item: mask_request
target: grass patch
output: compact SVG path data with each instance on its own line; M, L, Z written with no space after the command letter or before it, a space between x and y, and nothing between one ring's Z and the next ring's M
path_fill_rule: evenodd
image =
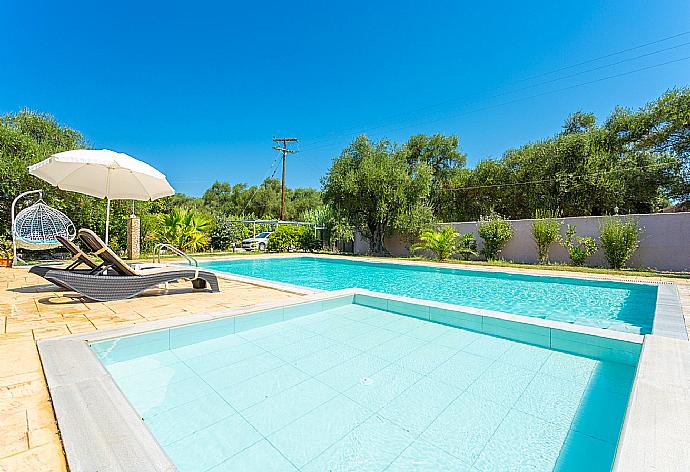
M444 262L461 265L492 266L492 267L515 268L533 270L540 270L563 271L581 273L644 277L668 277L690 279L690 273L682 272L670 272L641 268L633 268L613 269L602 267L575 266L561 263L538 264L518 263L504 260L488 261L469 261L452 259ZM394 257L391 259L406 260L429 261L431 260L419 257Z

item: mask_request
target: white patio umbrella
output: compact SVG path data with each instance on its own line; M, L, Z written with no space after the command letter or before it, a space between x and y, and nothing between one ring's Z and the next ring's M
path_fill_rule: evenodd
M40 178L61 189L107 199L107 207L105 239L108 243L110 201L116 199L153 200L176 193L163 174L151 166L128 155L108 150L72 150L55 154L44 160L29 167L29 173Z

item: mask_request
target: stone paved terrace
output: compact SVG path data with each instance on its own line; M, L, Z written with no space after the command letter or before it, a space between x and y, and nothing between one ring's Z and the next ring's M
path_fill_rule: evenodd
M63 291L22 269L0 269L0 472L66 471L65 459L36 346L37 339L110 328L203 312L248 306L298 295L267 288L220 279L221 293L194 293L188 282L167 290L153 290L142 296L129 300L102 303L85 301L76 297L73 293ZM683 279L672 279L677 285L684 311L686 324L690 332L690 281ZM525 270L532 274L557 275L555 271ZM650 277L650 281L663 279Z
M0 268L0 472L57 472L66 470L65 459L36 346L36 339L104 329L196 313L242 307L299 295L273 289L220 279L220 293L193 292L189 282L171 285L166 294L163 289L149 290L146 295L127 300L103 303L84 301L72 293L64 291L21 268L13 269Z

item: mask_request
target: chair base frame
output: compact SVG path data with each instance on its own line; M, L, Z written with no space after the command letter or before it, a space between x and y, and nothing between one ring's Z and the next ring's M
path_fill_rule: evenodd
M88 273L56 269L46 271L43 277L59 286L75 291L88 298L95 301L111 301L132 298L146 290L158 285L185 279L191 280L194 289L203 289L210 285L211 292L219 292L219 285L216 275L207 271L191 270L177 270L145 275L128 276L116 275L92 275Z

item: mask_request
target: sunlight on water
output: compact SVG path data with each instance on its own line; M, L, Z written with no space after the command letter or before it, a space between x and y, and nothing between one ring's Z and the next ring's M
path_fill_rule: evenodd
M515 314L641 334L650 334L656 305L657 286L652 285L540 276L519 275L504 273L401 265L304 257L294 258L253 259L214 261L201 264L211 269L325 290L332 290L356 287L379 292L437 301Z

